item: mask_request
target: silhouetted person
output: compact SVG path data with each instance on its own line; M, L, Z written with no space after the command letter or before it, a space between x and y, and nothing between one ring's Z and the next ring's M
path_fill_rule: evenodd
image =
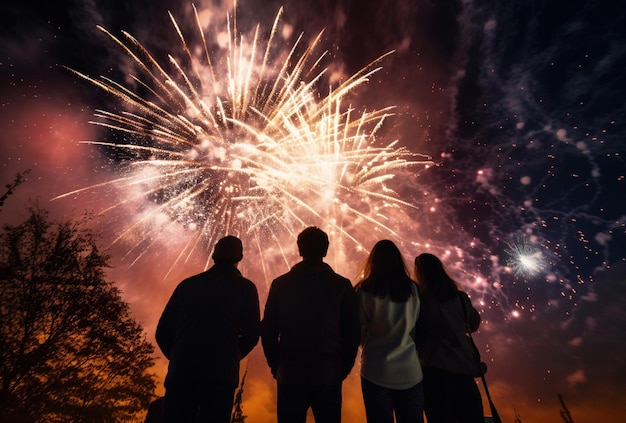
M298 235L297 244L302 261L293 266L291 270L273 281L268 295L262 325L262 344L267 361L278 386L277 413L279 423L305 423L308 407L312 409L316 423L336 423L341 421L342 383L353 367L359 343L360 330L355 292L349 280L334 272L330 266L323 262L329 246L328 235L316 227L308 227Z
M184 280L177 286L165 308L157 326L156 340L163 353L169 360L168 372L165 381L166 392L163 407L163 423L202 422L230 422L235 389L238 385L240 360L248 354L258 342L259 336L260 313L257 289L251 281L243 277L236 267L243 256L242 242L234 236L226 236L216 243L212 257L215 263L211 268L204 272Z
M424 376L425 415L429 423L480 423L484 421L481 396L474 378L480 376L480 368L465 335L467 330L474 332L479 328L480 316L471 303L467 294L460 290L455 280L448 274L439 258L431 254L425 253L415 258L415 275L420 288L421 310L417 328L416 339Z
M151 402L147 411L145 419L143 423L161 423L162 421L163 409L163 405L164 397L159 397Z
M395 423L423 423L424 400L422 380L423 377L414 339L415 329L420 310L420 301L417 284L410 278L402 254L391 240L381 240L375 244L365 263L361 280L356 287L361 325L361 383L366 415L368 423L393 423L395 418Z

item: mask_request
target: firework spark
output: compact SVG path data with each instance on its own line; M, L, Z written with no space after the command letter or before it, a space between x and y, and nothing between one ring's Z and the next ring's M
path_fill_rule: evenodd
M508 266L512 269L515 274L527 276L532 276L538 274L545 266L545 257L539 248L527 240L522 240L516 243L509 244L509 248L505 251L509 254Z
M194 7L196 24L202 41L202 54L194 55L174 17L170 16L186 59L176 59L170 54L168 66L159 62L139 41L125 31L120 38L99 27L133 62L139 74L130 76L140 91L106 77L93 78L76 70L72 71L116 98L122 104L121 111L98 110L92 123L123 137L121 142L87 140L87 144L103 146L124 157L121 177L105 183L64 194L60 198L86 191L114 186L132 194L110 207L115 208L138 197L149 200L154 206L117 238L145 241L137 244L139 257L150 247L147 241L158 235L147 222L165 216L192 234L176 261L187 260L200 245L211 244L226 233L243 235L266 244L269 239L277 245L286 264L287 260L278 241L286 234L291 237L305 225L316 224L351 241L357 249L365 249L356 232L353 223L361 222L376 232L393 237L398 236L386 217L395 209L410 209L413 205L400 199L388 182L401 172L422 170L431 163L427 157L412 153L395 141L381 145L375 136L392 111L392 107L357 113L345 99L358 87L368 82L384 55L338 85L329 87L327 96L318 94L329 70L321 65L327 53L315 54L320 48L321 33L307 46L303 46L302 34L287 52L276 47L282 8L278 13L266 42L261 42L259 25L250 40L237 32L236 19L227 14L227 42L223 48L208 42L197 11Z

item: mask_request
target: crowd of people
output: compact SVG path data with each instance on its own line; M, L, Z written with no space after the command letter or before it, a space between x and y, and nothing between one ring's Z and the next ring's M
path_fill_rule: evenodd
M236 236L226 236L215 244L212 256L214 265L206 271L186 279L176 287L158 322L155 339L169 363L159 420L166 423L203 422L230 422L235 390L238 386L240 361L261 341L267 363L277 383L277 419L279 423L304 423L310 408L317 423L337 423L341 422L342 384L353 368L360 348L360 378L367 423L423 423L425 414L428 423L483 423L482 399L474 378L481 376L473 353L467 342L467 333L478 330L480 317L470 300L435 255L424 253L416 257L412 275L396 243L382 239L372 247L354 287L349 279L337 273L324 261L330 244L327 234L317 227L308 227L297 236L297 247L302 260L272 282L261 318L257 288L237 268L243 257L243 244Z

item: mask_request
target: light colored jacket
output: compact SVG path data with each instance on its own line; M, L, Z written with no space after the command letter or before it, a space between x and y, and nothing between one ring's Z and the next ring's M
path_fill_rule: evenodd
M357 289L361 329L361 376L366 379L380 386L391 389L408 389L420 382L423 376L414 341L414 332L420 309L420 301L416 284L413 288L414 294L405 302L394 303L387 298L379 298L361 289Z

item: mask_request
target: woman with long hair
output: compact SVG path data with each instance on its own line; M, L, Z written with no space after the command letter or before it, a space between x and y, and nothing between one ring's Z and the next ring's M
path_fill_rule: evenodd
M474 378L480 376L481 369L467 340L466 331L475 332L480 324L480 316L472 304L467 294L460 290L459 286L446 270L440 259L432 254L425 253L415 257L415 276L420 289L421 310L416 332L416 341L424 376L424 407L428 423L484 423L483 409L481 396Z
M362 278L356 287L361 325L361 383L366 415L368 423L393 423L395 418L396 423L423 423L423 398L422 373L414 341L414 332L420 308L420 301L417 284L410 278L402 254L391 240L381 240L375 244L365 263L362 274Z

